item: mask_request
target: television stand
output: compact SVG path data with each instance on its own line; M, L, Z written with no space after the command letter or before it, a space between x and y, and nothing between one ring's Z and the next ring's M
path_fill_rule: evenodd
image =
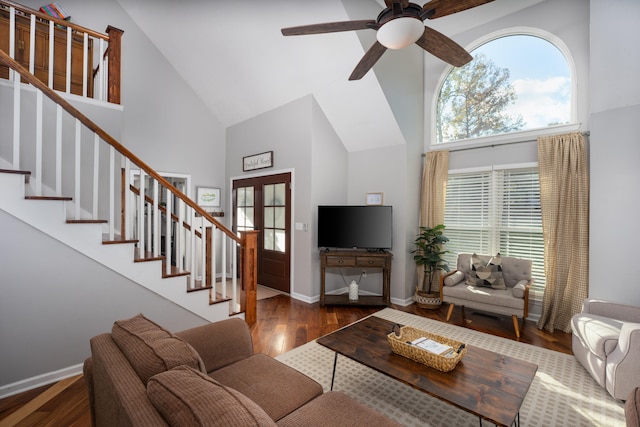
M371 252L359 250L341 250L339 251L320 251L321 275L320 306L329 305L349 305L372 306L391 306L390 297L390 279L392 260L393 255L389 252ZM382 295L360 295L357 301L353 301L349 300L348 293L339 295L326 295L325 290L325 274L327 268L374 268L381 269L383 274L382 287Z

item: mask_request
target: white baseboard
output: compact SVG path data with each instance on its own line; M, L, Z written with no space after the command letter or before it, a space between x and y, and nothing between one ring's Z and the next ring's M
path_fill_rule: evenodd
M83 369L83 364L76 365L22 380L5 385L0 386L0 399L1 399L33 389L45 385L60 381L67 378L81 374Z

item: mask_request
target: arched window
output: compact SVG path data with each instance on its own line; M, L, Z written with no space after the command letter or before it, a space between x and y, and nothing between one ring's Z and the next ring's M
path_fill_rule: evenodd
M538 30L520 29L489 36L470 52L474 59L463 67L451 68L442 82L435 106L435 142L440 143L533 130L575 123L574 67L567 50L559 40Z

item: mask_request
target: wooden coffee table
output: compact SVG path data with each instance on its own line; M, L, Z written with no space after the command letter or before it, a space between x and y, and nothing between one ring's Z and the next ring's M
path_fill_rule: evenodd
M453 371L445 373L416 362L392 352L386 337L392 330L394 323L374 316L370 316L360 321L318 339L317 342L335 352L331 389L335 378L338 354L342 355L430 395L478 416L482 426L482 419L487 420L499 426L519 425L519 410L538 369L537 365L499 354L473 346L469 346L466 354Z

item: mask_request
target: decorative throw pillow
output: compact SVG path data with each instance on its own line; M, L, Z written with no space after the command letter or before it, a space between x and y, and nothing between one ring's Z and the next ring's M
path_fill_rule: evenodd
M147 384L147 396L157 410L165 419L169 425L178 427L189 426L236 426L240 427L261 426L276 426L276 424L261 407L241 393L216 381L210 377L187 366L180 366L152 377Z
M206 372L203 361L193 347L186 342L140 314L132 318L115 322L112 328L112 337L116 344L125 356L142 381L145 385L149 378L158 373L166 371L176 366L185 365Z
M519 298L524 298L524 297L526 286L528 282L528 281L524 279L515 284L512 289L512 293L514 297Z
M471 258L470 276L466 283L473 286L488 287L495 289L507 289L503 278L500 252L493 257L481 256L474 253Z
M447 286L454 286L464 280L464 273L461 271L456 271L456 272L448 276L444 279L444 285Z

